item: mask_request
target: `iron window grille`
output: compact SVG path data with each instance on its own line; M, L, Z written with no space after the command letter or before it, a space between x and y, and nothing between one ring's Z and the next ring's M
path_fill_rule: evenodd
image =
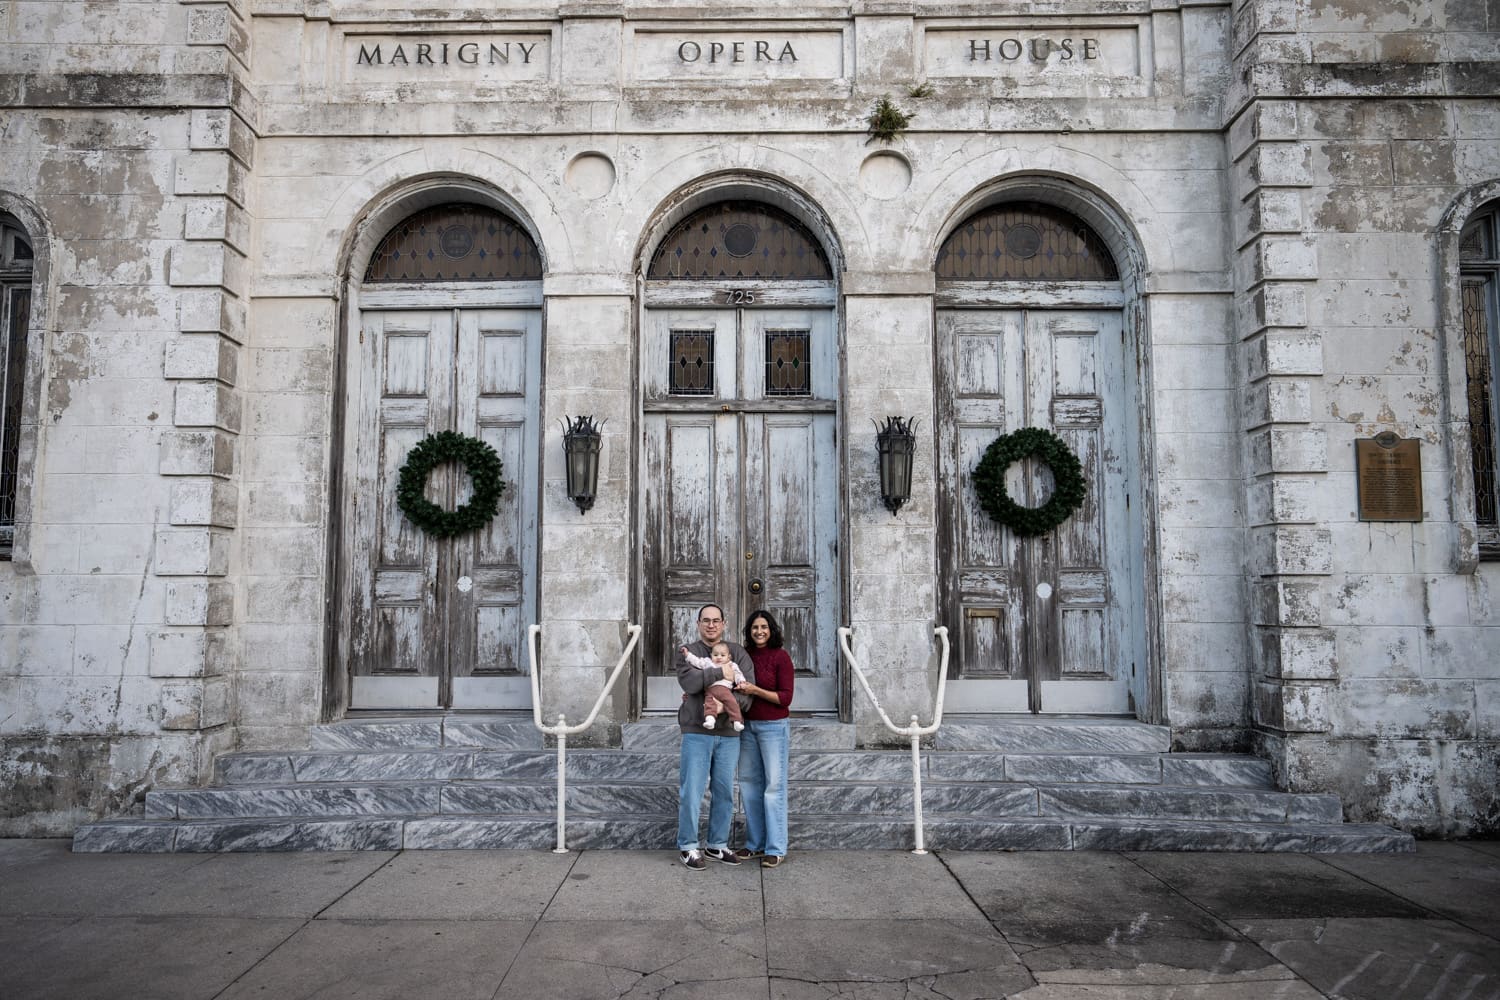
M15 525L20 475L19 462L21 421L23 411L27 345L31 316L31 278L34 253L24 233L7 220L0 220L0 559L9 559L14 545Z
M1035 202L1007 202L985 208L969 217L945 240L936 258L936 277L940 280L974 281L995 280L1012 281L1119 280L1119 271L1105 243L1094 230L1074 215L1056 206Z
M451 203L424 209L401 221L383 239L370 259L364 279L368 283L459 281L464 282L535 280L542 278L541 254L531 236L512 220L497 211L482 205Z
M677 396L711 396L715 393L714 366L715 334L712 329L690 330L672 330L670 336L670 371L669 378L670 394Z
M794 397L811 395L811 333L807 330L776 329L765 332L765 363L764 392L767 397Z
M1468 428L1471 448L1475 515L1482 555L1500 559L1500 496L1497 492L1497 464L1496 443L1500 436L1500 415L1496 411L1496 360L1500 355L1500 296L1496 296L1500 281L1500 208L1492 207L1466 225L1460 240L1462 345L1465 367Z
M769 205L753 202L727 201L710 205L690 215L670 231L654 254L646 275L651 279L686 280L747 279L781 279L830 280L833 274L827 257L812 232L788 214Z

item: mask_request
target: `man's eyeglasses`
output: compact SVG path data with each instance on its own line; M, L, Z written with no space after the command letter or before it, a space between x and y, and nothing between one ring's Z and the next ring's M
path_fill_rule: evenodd
M710 625L723 623L724 619L720 618L715 618L701 617L698 621L702 624Z

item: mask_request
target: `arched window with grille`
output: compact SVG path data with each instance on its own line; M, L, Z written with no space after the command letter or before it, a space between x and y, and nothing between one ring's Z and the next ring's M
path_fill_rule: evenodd
M1500 438L1500 423L1497 419L1497 386L1496 363L1500 356L1500 246L1500 204L1492 203L1475 215L1464 228L1460 240L1460 265L1462 336L1468 427L1471 446L1475 517L1482 558L1500 558L1500 520L1497 516L1500 496L1497 492L1497 442Z
M31 318L33 256L30 240L14 219L0 214L0 559L9 559L14 548L20 472L19 466L27 355L27 344Z
M936 260L936 277L942 281L1117 281L1120 274L1109 250L1098 234L1077 216L1054 205L1028 201L998 203L967 218L943 243Z

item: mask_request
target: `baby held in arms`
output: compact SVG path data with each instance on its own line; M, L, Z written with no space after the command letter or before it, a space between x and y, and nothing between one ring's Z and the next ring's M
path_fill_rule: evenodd
M719 667L724 677L710 685L704 691L704 728L715 729L718 714L722 711L729 715L734 731L739 732L745 729L741 710L733 694L733 684L745 681L744 676L734 662L729 646L724 642L718 642L711 647L710 656L706 658L695 655L684 646L681 651L688 663L700 669Z

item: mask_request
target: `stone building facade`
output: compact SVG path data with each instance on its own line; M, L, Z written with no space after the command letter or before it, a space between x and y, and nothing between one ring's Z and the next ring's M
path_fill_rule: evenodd
M765 601L792 623L802 708L855 722L866 745L884 738L839 660L834 630L845 624L892 714L925 711L935 677L934 623L953 637L950 712L1122 714L1169 726L1181 750L1251 750L1270 759L1283 788L1339 792L1348 816L1440 836L1494 831L1500 818L1500 555L1495 486L1500 208L1500 6L1478 0L1088 0L989 6L931 0L822 5L768 0L727 10L682 1L390 6L352 0L96 3L0 2L0 212L5 335L0 513L0 833L53 834L130 806L147 787L204 782L218 752L307 745L310 726L363 711L511 710L530 706L526 626L537 622L546 708L580 718L638 622L642 649L591 739L608 744L625 721L675 706L665 656L702 600L720 600L733 620ZM969 472L999 433L1046 428L1080 458L1089 496L1060 528L1031 540L999 528L981 511ZM396 509L396 478L411 447L445 429L493 444L507 485L494 521L452 541L421 533ZM604 423L596 504L583 511L566 488L562 422L583 414ZM910 499L894 513L881 501L876 425L914 418L918 440ZM1049 496L1048 475L1012 467L1011 489L1032 506ZM428 495L453 507L468 488L450 465L433 473Z

